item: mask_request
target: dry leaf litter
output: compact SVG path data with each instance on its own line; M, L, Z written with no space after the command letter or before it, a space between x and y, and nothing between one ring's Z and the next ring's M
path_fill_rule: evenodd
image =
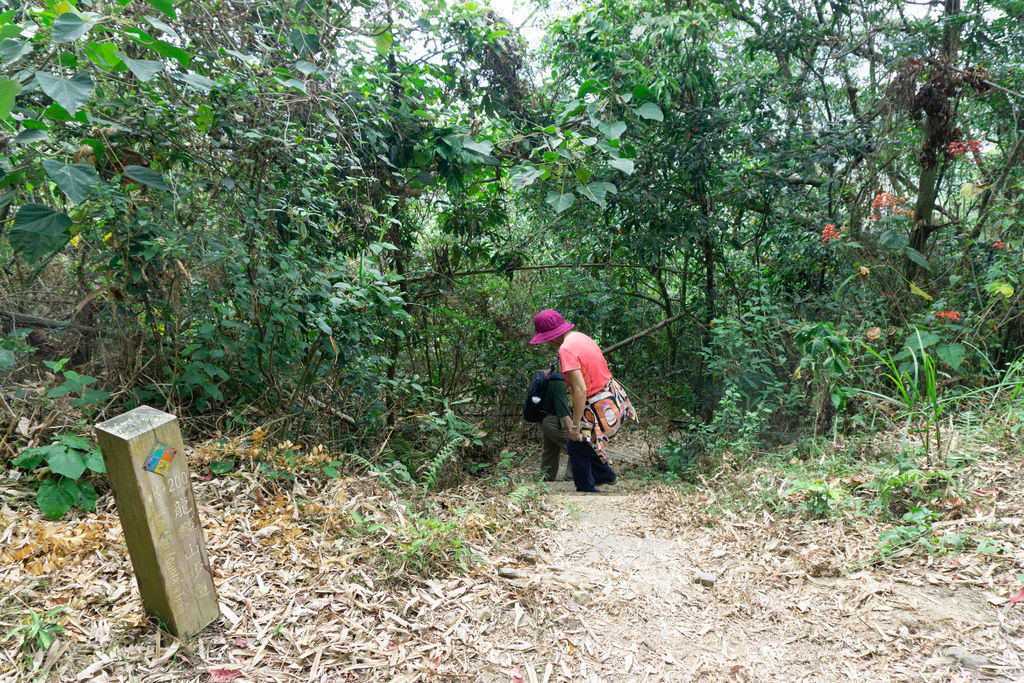
M27 663L11 638L0 649L0 680L95 681L524 681L1017 680L1024 678L1024 604L1012 604L1024 558L1020 536L1024 522L1021 462L987 461L974 466L977 507L943 523L943 531L974 530L1001 545L1001 553L897 557L888 566L871 563L880 527L864 517L819 522L762 511L755 517L718 508L715 485L699 486L693 494L623 479L600 494L577 494L570 483L556 482L540 505L512 506L498 490L469 485L431 495L435 515L451 520L467 547L441 544L431 559L443 572L430 579L411 572L402 549L423 536L414 513L373 476L321 481L297 476L284 490L248 474L206 480L195 475L218 451L191 452L194 485L216 579L223 618L186 643L164 634L144 615L111 497L105 496L96 515L52 522L32 512L24 491L6 485L0 510L0 634L10 633L25 612L63 608L58 619L65 629L48 651L35 653ZM620 465L639 459L642 446L627 439L613 455Z

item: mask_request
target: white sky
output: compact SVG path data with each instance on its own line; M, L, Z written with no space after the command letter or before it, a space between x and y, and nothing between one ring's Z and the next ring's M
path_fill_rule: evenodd
M551 13L539 9L531 0L483 0L483 4L488 5L500 15L510 21L519 31L528 44L531 50L535 50L539 48L544 35L543 27Z

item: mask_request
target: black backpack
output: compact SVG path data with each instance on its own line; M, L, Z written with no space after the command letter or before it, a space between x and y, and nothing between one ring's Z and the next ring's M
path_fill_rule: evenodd
M561 373L554 370L555 364L549 368L536 371L528 387L523 409L523 417L525 421L539 424L548 413L542 408L549 381L553 379L565 381Z

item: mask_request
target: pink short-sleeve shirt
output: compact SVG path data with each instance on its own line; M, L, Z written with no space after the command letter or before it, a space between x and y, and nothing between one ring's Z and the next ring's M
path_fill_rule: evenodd
M602 390L612 376L608 368L606 360L596 342L588 336L579 332L573 332L568 335L560 347L558 353L562 372L579 369L583 377L586 387L586 392L588 397Z

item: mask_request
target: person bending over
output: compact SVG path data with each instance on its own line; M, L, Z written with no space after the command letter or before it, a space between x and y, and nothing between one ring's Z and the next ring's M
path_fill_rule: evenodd
M545 481L555 481L558 475L560 455L567 445L569 428L571 421L571 413L568 400L568 386L558 369L557 364L553 367L551 377L548 381L541 408L545 414L541 421L542 442L541 475ZM567 458L564 479L571 479L571 468Z
M597 492L596 485L615 483L617 476L609 464L605 452L606 442L616 435L625 419L636 419L636 414L622 386L612 377L603 354L592 338L578 331L555 310L546 309L534 316L535 335L529 342L535 344L545 343L557 349L562 372L568 385L571 412L567 447L573 479L578 492Z

